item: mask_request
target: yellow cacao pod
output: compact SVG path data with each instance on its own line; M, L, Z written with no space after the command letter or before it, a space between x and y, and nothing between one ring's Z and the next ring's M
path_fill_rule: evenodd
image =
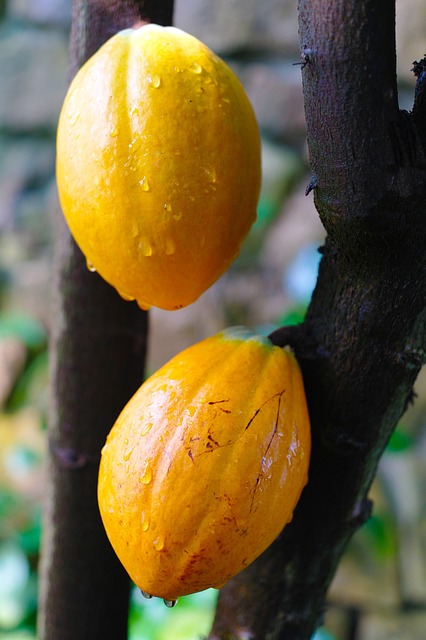
M255 219L261 178L259 133L253 110L239 80L224 62L196 38L176 28L151 24L119 32L100 48L75 76L63 104L57 131L57 183L61 205L72 234L86 257L90 269L95 270L127 300L136 300L143 309L152 306L173 310L192 303L230 266Z
M308 412L300 369L293 355L245 329L234 326L179 353L146 381L125 407L111 431L102 452L98 488L100 513L110 542L133 581L145 592L172 601L183 595L222 585L249 564L270 545L289 521L307 479L311 443Z

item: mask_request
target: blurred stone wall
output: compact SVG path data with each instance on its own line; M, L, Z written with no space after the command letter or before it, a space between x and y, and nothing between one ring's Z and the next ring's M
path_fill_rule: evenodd
M47 303L51 251L52 223L48 214L56 197L54 174L55 156L55 130L59 110L66 88L67 53L70 10L67 0L16 0L4 1L0 3L0 273L0 301L5 305L31 310L44 320L48 318Z

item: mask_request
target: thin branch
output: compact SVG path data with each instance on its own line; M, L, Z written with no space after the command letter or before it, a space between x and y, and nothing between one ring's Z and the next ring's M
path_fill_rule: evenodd
M389 123L398 118L395 41L395 13L394 2L339 0L299 0L299 20L302 51L309 50L309 64L305 65L302 76L306 108L307 135L312 169L317 183L316 193L322 194L320 212L328 232L332 231L331 225L340 222L341 216L362 215L367 207L379 199L387 187L387 180L383 180L390 157Z
M126 640L127 634L129 580L109 544L100 519L96 498L98 468L101 448L119 412L143 380L148 316L135 305L122 301L117 293L96 274L89 273L82 255L70 235L63 219L59 214L55 253L55 273L53 285L52 326L50 349L51 373L51 400L48 433L49 449L47 490L40 575L39 640ZM121 28L133 26L136 22L152 17L170 23L173 2L167 0L154 4L112 0L74 0L71 54L71 75L111 35Z
M396 98L394 28L394 3L377 0L354 1L299 0L301 50L309 50L309 60L303 70L308 141L313 172L317 180L315 202L328 233L315 291L303 325L273 334L274 341L291 343L302 367L311 418L313 443L309 480L291 522L275 542L258 560L221 589L217 613L210 640L236 639L308 640L323 617L326 593L342 553L355 530L368 518L372 507L367 496L381 454L393 430L412 398L414 381L426 357L426 173L423 161L424 136L398 108Z

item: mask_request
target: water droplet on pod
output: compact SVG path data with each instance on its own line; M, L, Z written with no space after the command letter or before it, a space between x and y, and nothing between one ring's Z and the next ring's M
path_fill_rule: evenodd
M140 590L143 597L147 599L151 599L153 596L147 592L146 592L141 589L142 590Z
M149 74L147 77L148 83L154 88L159 88L161 84L161 79L159 75L155 74Z
M203 69L201 65L196 62L194 62L190 67L190 71L198 75L202 73Z
M149 528L150 522L148 514L146 512L142 512L141 523L141 528L143 532L146 532Z
M132 454L134 449L133 447L129 447L124 453L123 456L123 460L127 462L130 458Z
M172 212L172 205L169 203L165 203L164 206L164 210L168 212Z
M146 192L150 191L150 186L148 178L145 175L139 182L140 185L143 191Z
M178 600L170 600L164 599L163 601L166 607L171 608L172 608L177 604Z
M96 269L92 262L88 259L86 259L86 265L88 270L93 273L96 272Z
M147 435L152 428L153 427L153 423L147 423L144 427L142 431L141 432L141 436L143 436Z
M163 550L164 546L164 540L163 538L159 536L153 542L154 549L157 551L159 551Z
M153 252L153 250L152 246L148 240L146 239L141 239L140 244L139 242L139 247L143 256L148 257L152 256Z
M113 129L110 132L111 137L117 137L118 133L118 127L116 124Z
M150 483L152 480L152 471L148 463L145 468L144 472L140 479L141 483L146 484L150 484Z

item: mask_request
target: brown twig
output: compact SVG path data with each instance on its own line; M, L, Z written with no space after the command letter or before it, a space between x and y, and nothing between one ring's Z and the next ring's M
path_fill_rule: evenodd
M101 450L108 432L120 411L142 381L145 355L148 316L135 305L122 301L117 293L98 276L87 271L84 258L71 238L63 218L58 215L50 350L51 366L51 400L48 433L50 443L40 578L40 594L38 632L40 640L126 640L127 634L129 580L111 548L101 523L96 499L98 464ZM74 0L70 67L72 76L91 54L110 36L120 29L148 19L171 24L173 4L171 0L152 2L139 2L128 0Z

